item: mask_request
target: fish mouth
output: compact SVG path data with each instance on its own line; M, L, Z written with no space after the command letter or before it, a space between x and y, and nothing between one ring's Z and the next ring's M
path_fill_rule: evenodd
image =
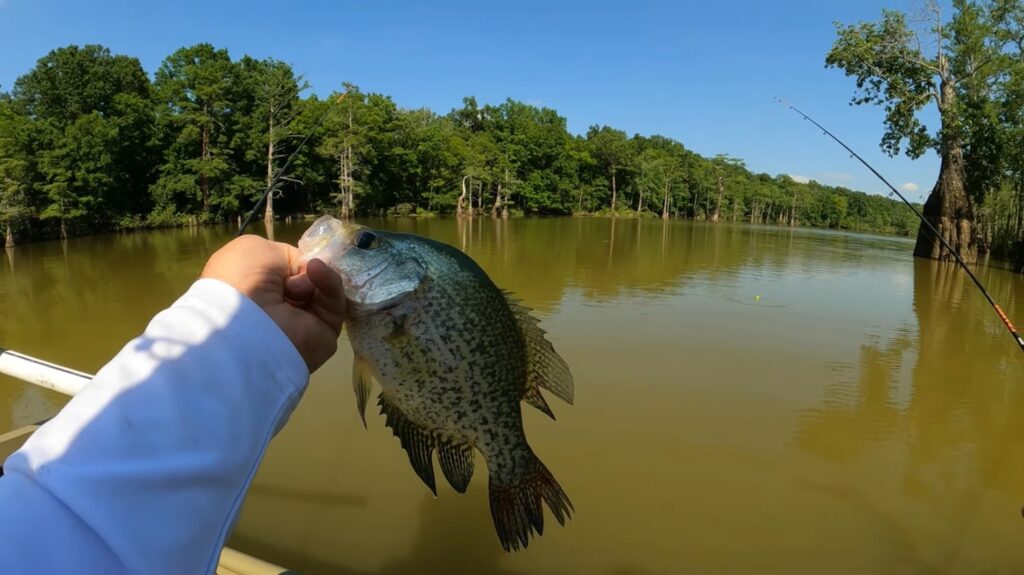
M424 276L424 269L419 263L402 257L382 247L362 248L357 244L358 235L370 228L347 222L328 216L322 216L303 235L298 244L304 263L315 258L321 260L338 273L342 280L346 297L352 305L352 311L370 313L398 305L417 287Z
M298 247L302 254L302 261L307 262L314 258L322 260L340 274L344 275L337 262L354 244L353 239L356 233L365 227L355 224L347 223L330 216L322 216L303 234L298 243Z

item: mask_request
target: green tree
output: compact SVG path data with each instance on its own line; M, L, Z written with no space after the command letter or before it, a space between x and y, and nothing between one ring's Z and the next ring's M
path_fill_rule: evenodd
M587 139L591 147L592 155L600 161L609 175L611 186L611 214L615 217L617 206L617 182L616 178L620 171L628 167L632 159L632 151L625 132L605 126L592 126L587 132Z
M668 219L671 201L674 197L673 190L682 187L684 183L684 164L686 152L682 145L670 139L659 136L639 140L641 151L638 160L639 175L635 182L639 194L636 211L638 215L653 201L660 199L661 215L662 219Z
M16 112L9 98L0 95L0 221L4 228L5 247L10 247L15 244L17 231L28 224L28 220L35 214L32 208L33 166L29 131L31 126L29 120Z
M932 148L939 154L941 161L938 179L924 207L924 214L954 249L967 261L975 261L977 254L972 200L967 188L964 160L965 100L969 103L985 96L980 89L1000 76L1003 42L996 33L1002 10L998 3L979 4L965 0L954 0L952 19L946 19L937 0L928 2L926 30L915 33L903 12L884 10L881 21L848 25L837 24L837 39L826 59L827 66L837 67L856 78L858 90L852 100L852 104L875 104L885 106L886 113L882 149L892 156L903 152L916 159ZM953 257L921 226L914 252L916 256L946 259ZM939 130L931 130L920 120L918 112L933 103L939 116Z
M717 194L714 207L709 217L710 222L719 222L721 215L723 202L723 198L728 199L725 192L734 186L730 184L738 184L742 176L746 172L744 162L737 158L731 157L726 154L717 154L710 162L710 174L713 178ZM732 192L734 206L738 205L739 186L735 186ZM732 219L736 219L735 208Z
M226 50L216 49L211 44L199 44L180 49L164 60L156 73L154 86L158 107L158 117L164 136L165 158L160 177L152 191L158 204L193 210L197 200L203 216L210 216L211 204L220 202L220 196L230 179L229 145L233 129L231 113L235 95L232 88L235 77L235 69Z
M332 94L328 100L336 103L338 110L327 119L325 137L319 146L319 153L332 158L336 167L338 191L333 194L341 216L347 218L354 216L357 190L362 184L356 180L357 167L362 163L360 158L367 150L366 110L367 98L356 85L344 82L344 92Z
M310 87L301 76L297 76L291 66L286 63L272 59L257 60L245 55L237 64L240 83L244 88L247 104L244 117L238 120L245 123L245 155L247 160L254 159L256 149L263 151L262 158L265 168L265 184L262 188L261 193L269 187L277 173L277 161L287 155L285 151L288 143L301 136L293 130L293 124L302 110L299 104L301 93ZM275 189L271 190L266 199L264 217L267 222L273 221L275 196L279 196L285 184L298 181L283 174Z
M706 159L666 136L632 136L606 126L593 126L584 137L569 134L566 119L552 109L510 100L492 106L469 97L444 116L427 109L400 109L386 94L364 94L348 83L345 100L300 97L305 83L286 63L247 57L233 63L226 51L202 44L179 50L162 62L153 90L137 61L96 46L55 50L18 81L10 97L0 94L0 223L8 240L143 225L142 214L151 225L181 222L186 214L212 221L238 215L255 203L301 135L310 137L270 200L265 216L284 211L340 211L343 215L423 212L560 214L604 211L625 216L624 204L640 215L655 214L785 225L811 225L907 234L915 227L912 214L890 199L812 182L803 185L787 177L750 173L739 159L723 155ZM947 62L958 80L956 97L965 171L991 247L1013 253L1024 229L1024 68L1013 48L999 55L1004 74L989 83L965 71L961 54L991 53L987 32L993 25L1009 47L1024 45L1024 8L1007 5L999 17L994 9L958 3L961 15L953 21L951 45L966 46ZM933 136L925 132L915 144L928 146Z
M78 117L76 121L51 139L56 143L40 154L40 171L45 179L42 189L45 194L46 201L39 215L43 219L55 219L59 221L61 238L68 237L68 223L74 225L87 216L100 217L109 212L104 192L111 189L114 182L112 175L117 169L109 150L114 147L118 134L117 129L96 112Z
M83 47L71 46L54 50L39 60L34 68L15 82L11 105L32 122L33 142L30 152L38 161L38 176L35 186L47 199L38 212L39 218L59 220L61 236L67 235L69 223L90 228L101 228L119 224L120 219L145 210L148 203L145 193L153 168L154 159L150 146L153 127L149 82L138 60L132 57L112 55L105 47L91 45Z

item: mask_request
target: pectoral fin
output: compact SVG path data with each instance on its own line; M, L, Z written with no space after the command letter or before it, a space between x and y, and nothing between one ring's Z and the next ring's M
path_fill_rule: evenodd
M401 339L408 335L406 327L417 308L415 302L409 301L404 301L386 311L393 322L391 332L383 338L390 344L394 345L399 343Z
M368 366L364 360L356 356L353 361L352 383L357 403L357 408L365 429L367 426L365 412L366 406L371 392L372 382Z

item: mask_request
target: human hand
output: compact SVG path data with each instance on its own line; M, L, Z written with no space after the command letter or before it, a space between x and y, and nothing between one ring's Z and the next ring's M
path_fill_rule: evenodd
M245 235L231 241L210 257L202 273L203 278L217 279L230 285L259 305L284 332L304 359L311 374L335 353L346 310L346 302L341 278L322 261L314 259L307 264L301 262L301 254L297 248L287 244L269 241L254 235Z

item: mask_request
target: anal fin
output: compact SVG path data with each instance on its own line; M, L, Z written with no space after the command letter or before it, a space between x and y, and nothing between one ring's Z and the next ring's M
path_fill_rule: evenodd
M443 474L453 488L460 493L465 493L474 472L473 449L467 445L459 445L443 441L438 443L438 458Z

